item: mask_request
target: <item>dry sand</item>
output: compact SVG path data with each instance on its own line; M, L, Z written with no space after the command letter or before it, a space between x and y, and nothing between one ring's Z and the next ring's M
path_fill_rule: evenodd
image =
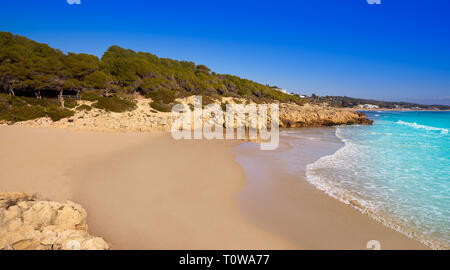
M333 129L332 133L334 138L334 128L301 129L304 138L294 138L281 136L279 148L275 151L258 151L258 146L247 143L238 147L232 151L238 155L238 160L243 166L247 175L246 185L239 195L239 200L242 211L256 224L267 230L278 234L305 249L365 249L369 240L379 240L382 249L430 249L428 247L415 240L388 228L353 208L327 195L306 181L305 169L307 164L311 163L323 156L332 154L342 146L341 142L328 136L319 136L318 133L329 133L329 129ZM294 140L298 150L292 151L292 140ZM296 162L286 162L290 158Z
M239 212L236 197L245 183L245 175L228 149L237 142L215 141L174 141L168 134L75 132L66 130L10 126L0 128L0 190L36 193L41 197L62 201L69 199L81 204L88 212L89 233L103 237L115 249L273 249L299 248L280 237L265 231L251 223Z
M246 183L244 171L235 160L229 148L239 143L223 141L174 141L168 134L156 133L116 133L76 132L67 130L9 126L0 128L0 190L36 193L41 197L59 201L72 200L82 205L88 212L89 233L103 237L116 249L318 249L345 248L364 249L367 241L373 239L380 240L383 248L425 248L421 244L383 226L345 205L316 190L299 176L285 173L282 166L254 151L239 153L252 157L263 181L257 184L250 178ZM316 151L320 146L311 145L310 151Z

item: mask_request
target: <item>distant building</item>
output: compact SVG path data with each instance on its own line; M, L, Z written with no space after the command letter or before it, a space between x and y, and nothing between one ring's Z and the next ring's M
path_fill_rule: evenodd
M286 93L288 92L284 89L280 88L275 88L275 90L285 93Z
M282 92L286 94L293 95L286 90L287 89L276 88L274 89L281 92Z
M367 109L377 109L380 107L377 105L369 104L366 104L362 105L362 108Z

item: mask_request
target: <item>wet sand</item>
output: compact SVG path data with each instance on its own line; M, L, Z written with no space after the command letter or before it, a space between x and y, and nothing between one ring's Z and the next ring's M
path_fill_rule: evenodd
M379 241L382 249L430 249L419 242L384 226L350 206L330 197L307 182L305 174L306 165L315 161L323 156L332 154L343 145L334 135L334 128L318 128L314 129L302 129L300 138L281 136L279 148L275 151L259 151L257 145L246 143L234 148L233 152L238 155L238 161L243 167L247 175L246 185L238 197L242 211L251 220L266 230L276 233L306 249L367 249L367 242L371 240ZM295 160L294 166L287 159ZM298 148L293 149L293 145Z
M219 141L175 141L168 134L76 132L62 129L31 128L13 126L0 128L0 191L23 191L31 194L36 193L40 197L59 201L72 200L82 205L88 212L89 233L101 236L115 249L291 249L300 247L275 234L267 232L252 223L240 213L236 198L246 181L243 170L228 149L239 142Z
M304 154L293 157L286 154L290 147L283 138L278 151L260 151L252 144L239 145L236 141L175 141L166 133L123 133L77 132L61 129L9 126L0 128L0 191L21 191L58 201L72 200L82 205L88 212L89 233L104 237L115 249L365 249L368 240L380 240L383 249L420 249L426 247L417 242L389 229L317 190L305 181L301 173L293 173L286 165L284 158L296 158L299 168L336 149L340 143L304 139Z

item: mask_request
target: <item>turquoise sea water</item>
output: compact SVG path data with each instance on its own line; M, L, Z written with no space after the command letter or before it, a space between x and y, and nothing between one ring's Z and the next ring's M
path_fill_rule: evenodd
M450 112L367 112L368 117L376 121L373 126L353 126L337 127L336 134L346 145L332 155L326 156L313 163L308 165L306 174L309 181L335 198L350 204L388 226L417 239L434 248L450 249Z

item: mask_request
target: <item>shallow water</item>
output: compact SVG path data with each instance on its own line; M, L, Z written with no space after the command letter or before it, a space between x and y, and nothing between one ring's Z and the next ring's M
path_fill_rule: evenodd
M367 112L368 116L375 121L373 126L354 126L338 127L335 134L346 144L335 153L321 158L307 167L307 180L330 195L353 206L375 218L386 225L417 239L434 248L450 248L450 157L450 112Z
M251 222L265 230L288 240L300 248L307 249L366 249L368 240L376 239L381 243L383 249L424 249L425 246L394 231L384 227L368 217L328 196L306 181L306 167L325 156L331 155L346 145L336 135L336 128L332 127L327 128L299 129L288 129L281 132L279 147L273 151L260 151L258 143L245 143L233 148L236 159L243 169L246 175L245 186L237 197L238 204L241 211Z

